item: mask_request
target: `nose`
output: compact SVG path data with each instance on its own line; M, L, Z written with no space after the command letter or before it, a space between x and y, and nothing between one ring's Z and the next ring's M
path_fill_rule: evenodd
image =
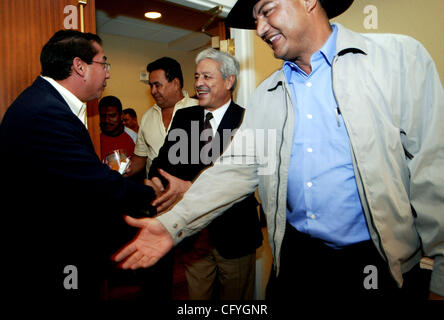
M195 88L199 87L198 86L202 85L202 77L200 76L196 76L195 79Z
M256 24L256 34L261 38L263 38L270 27L265 18L261 16L259 17L257 17Z

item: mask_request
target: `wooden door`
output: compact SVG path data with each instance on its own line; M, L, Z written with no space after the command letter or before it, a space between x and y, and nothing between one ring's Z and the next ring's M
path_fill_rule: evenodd
M0 79L0 121L9 106L20 93L34 81L41 71L40 60L40 53L43 46L54 33L61 29L75 29L80 30L81 25L80 18L80 2L87 4L83 7L84 32L96 32L95 12L95 0L80 1L72 0L0 0L0 68L1 72ZM88 103L88 126L96 151L100 155L100 138L99 120L97 108L97 103Z

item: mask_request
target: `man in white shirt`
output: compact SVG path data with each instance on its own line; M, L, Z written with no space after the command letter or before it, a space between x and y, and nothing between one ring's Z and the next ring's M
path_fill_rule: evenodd
M147 69L149 73L149 83L151 92L156 104L147 111L142 118L138 134L138 138L130 166L125 175L132 176L146 168L147 175L152 161L152 160L157 157L159 149L163 144L176 110L180 109L198 104L197 100L190 98L187 92L183 88L183 77L180 64L174 59L167 57L163 57L148 64Z

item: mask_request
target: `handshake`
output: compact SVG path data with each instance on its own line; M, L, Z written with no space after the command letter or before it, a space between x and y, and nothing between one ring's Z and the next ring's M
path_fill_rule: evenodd
M144 180L145 185L151 186L154 190L156 194L156 199L152 201L152 205L157 209L158 214L161 214L171 207L181 199L183 195L190 187L192 183L189 181L183 180L171 175L162 169L158 169L161 176L165 178L168 182L166 189L164 187L161 181L158 177L153 177L151 180L147 179Z
M140 229L135 238L113 255L112 260L119 263L120 267L124 269L135 269L152 266L172 248L173 244L173 240L165 227L156 218L149 218L135 219L129 216L125 216L125 220L129 225ZM152 187L156 193L156 197L151 204L156 208L159 215L165 212L182 198L183 194L189 189L192 183L173 176L159 168L159 174L169 182L166 189L158 177L154 177L150 180L145 178L145 184Z

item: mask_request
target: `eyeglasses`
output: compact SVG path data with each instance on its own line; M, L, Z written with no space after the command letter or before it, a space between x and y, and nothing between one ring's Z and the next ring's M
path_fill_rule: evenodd
M106 62L92 61L93 63L97 63L102 64L105 71L110 72L111 64Z

